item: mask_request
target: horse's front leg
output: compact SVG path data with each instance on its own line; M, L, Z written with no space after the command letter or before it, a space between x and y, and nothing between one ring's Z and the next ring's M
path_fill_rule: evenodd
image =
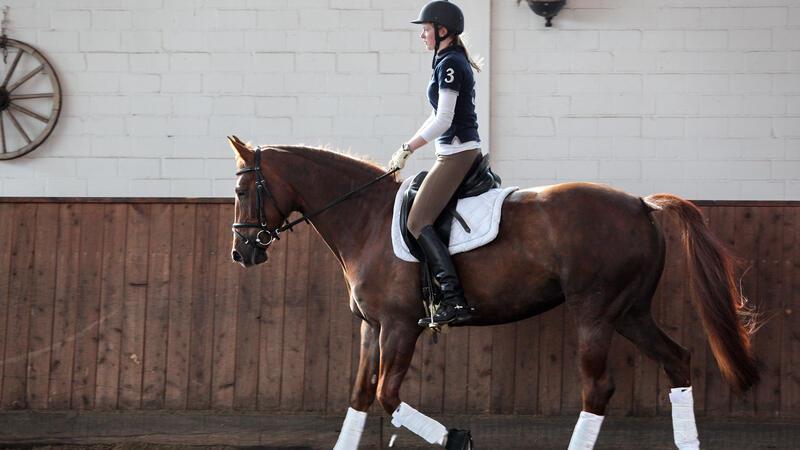
M360 361L349 408L334 450L353 450L357 449L364 427L367 415L367 411L375 400L377 387L379 357L380 353L379 346L379 328L371 325L366 321L361 322L361 336Z
M425 440L429 443L443 446L447 443L447 448L459 450L469 448L469 433L461 430L454 430L450 432L439 422L423 414L401 400L399 394L403 379L409 368L415 348L415 344L421 330L415 323L386 325L382 329L380 339L381 346L380 367L380 375L378 385L378 399L385 411L392 416L392 424L396 427L405 427Z

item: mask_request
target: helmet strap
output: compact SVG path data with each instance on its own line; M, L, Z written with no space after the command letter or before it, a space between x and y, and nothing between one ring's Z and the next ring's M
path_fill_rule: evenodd
M442 38L439 35L440 26L438 23L434 23L435 45L434 52L432 60L432 69L435 69L435 65L437 56L440 46Z
M432 62L432 69L435 69L436 61L439 49L442 41L448 38L452 33L448 30L446 36L440 37L439 32L441 25L437 23L433 23L435 34L435 45L433 57Z

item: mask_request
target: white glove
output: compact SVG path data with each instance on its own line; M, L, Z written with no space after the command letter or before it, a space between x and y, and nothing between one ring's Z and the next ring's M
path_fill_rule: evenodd
M389 163L390 170L398 169L398 170L403 168L407 159L411 156L412 152L406 146L402 147L394 153Z

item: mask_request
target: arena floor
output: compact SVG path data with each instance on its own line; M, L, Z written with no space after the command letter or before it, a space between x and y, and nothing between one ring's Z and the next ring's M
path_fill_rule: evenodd
M242 448L270 450L330 449L336 438L341 417L300 414L292 415L275 415L247 413L222 413L206 411L176 413L164 412L73 412L51 413L22 411L0 413L0 448L57 449L135 450L200 448L217 450ZM574 424L574 418L563 417L490 415L472 416L436 416L449 426L472 429L476 450L566 449ZM701 442L704 449L784 449L797 448L800 441L800 419L743 418L732 419L697 418ZM607 417L595 448L600 449L674 449L672 442L671 419L667 417L638 418L630 417ZM368 420L361 447L365 449L386 449L392 435L397 434L393 449L430 449L419 438L404 430L397 430L384 418L373 415Z

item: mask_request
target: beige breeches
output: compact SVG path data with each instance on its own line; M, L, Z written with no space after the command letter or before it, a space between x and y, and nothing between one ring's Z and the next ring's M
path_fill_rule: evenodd
M480 153L480 149L475 149L448 155L437 155L437 160L423 181L409 213L407 228L414 237L418 237L424 227L432 225L451 198Z

